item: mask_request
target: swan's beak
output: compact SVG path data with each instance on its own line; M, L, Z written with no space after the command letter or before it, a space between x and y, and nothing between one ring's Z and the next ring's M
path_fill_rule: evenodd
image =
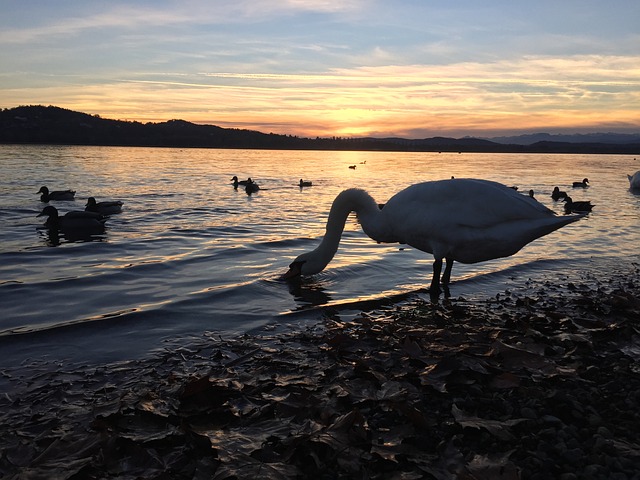
M294 262L289 265L289 270L280 277L281 280L286 280L297 277L301 275L301 270L303 262Z

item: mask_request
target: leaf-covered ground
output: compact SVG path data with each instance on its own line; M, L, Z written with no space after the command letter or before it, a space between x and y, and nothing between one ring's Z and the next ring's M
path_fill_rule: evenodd
M550 479L638 479L640 470L640 270L633 266L630 272L605 281L591 278L565 285L533 283L482 302L458 298L433 302L418 300L406 305L365 313L347 323L328 314L324 322L301 331L228 339L208 335L198 344L150 360L75 371L62 371L54 365L34 365L32 376L2 372L15 388L0 400L0 477L15 479L233 479Z

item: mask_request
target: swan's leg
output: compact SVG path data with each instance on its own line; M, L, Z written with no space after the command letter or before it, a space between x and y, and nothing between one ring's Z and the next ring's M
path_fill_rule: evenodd
M454 261L453 259L447 257L446 261L446 265L445 270L442 276L442 284L447 286L450 282L451 273Z
M440 285L440 275L442 268L442 259L435 259L433 266L433 273L432 280L430 288L431 292L439 292L440 290L439 283ZM447 266L448 269L448 263Z

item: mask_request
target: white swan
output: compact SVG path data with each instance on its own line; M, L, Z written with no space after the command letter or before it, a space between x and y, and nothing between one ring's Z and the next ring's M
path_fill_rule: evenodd
M381 209L369 194L359 189L345 190L336 197L330 211L324 238L316 249L297 257L282 278L287 279L300 275L314 274L323 270L336 253L348 214L354 210L365 233L374 240L384 243L404 243L435 256L431 288L432 293L439 293L440 275L444 258L447 265L441 279L444 286L449 284L453 262L472 263L513 255L530 242L580 219L582 215L558 216L533 198L519 194L512 189L496 182L472 179L451 179L415 184L396 194Z
M628 179L630 183L630 190L636 191L640 191L640 170L638 171L632 175L627 175Z

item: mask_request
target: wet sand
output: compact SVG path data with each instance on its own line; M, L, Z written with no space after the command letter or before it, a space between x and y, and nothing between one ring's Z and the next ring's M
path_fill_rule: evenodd
M581 281L529 283L487 299L470 301L461 297L431 301L424 299L364 313L347 323L327 309L324 321L303 329L224 339L210 333L188 348L170 349L153 359L64 372L59 366L43 363L30 365L30 374L1 371L11 390L1 398L0 475L6 478L186 478L443 479L631 479L640 477L640 267L633 265L605 280L584 274Z

